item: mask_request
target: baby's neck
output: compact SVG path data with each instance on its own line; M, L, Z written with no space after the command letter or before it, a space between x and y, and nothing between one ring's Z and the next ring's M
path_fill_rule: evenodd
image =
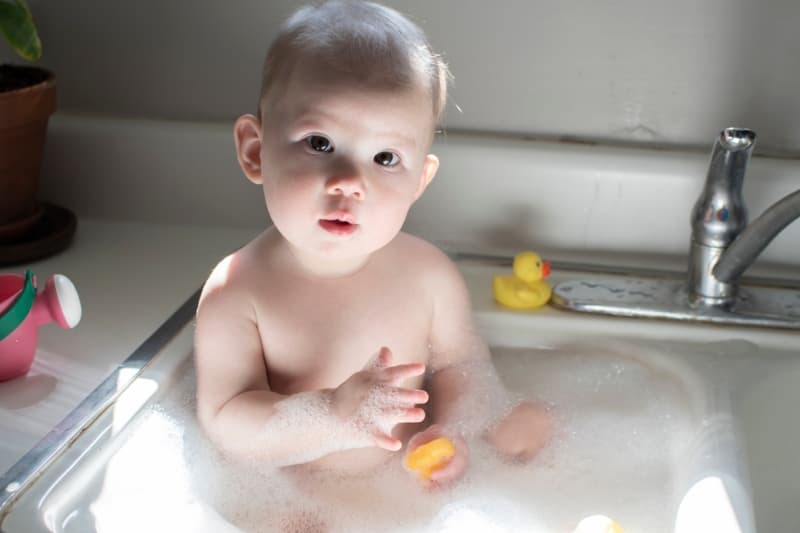
M314 254L297 248L285 241L287 251L288 249L287 260L292 262L297 272L306 277L314 279L333 279L346 278L356 274L366 267L373 255L342 258L332 258Z

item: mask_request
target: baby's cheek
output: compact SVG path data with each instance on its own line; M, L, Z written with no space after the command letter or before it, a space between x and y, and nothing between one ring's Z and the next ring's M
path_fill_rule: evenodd
M400 232L405 221L408 212L408 208L401 208L398 206L388 206L377 211L377 220L373 222L374 226L375 234L378 235L382 246L387 244Z
M312 221L308 218L314 211L313 207L296 195L287 194L285 190L274 194L270 194L265 191L265 200L268 213L272 222L279 231L288 239L293 242L301 238L308 232L308 228L313 226Z

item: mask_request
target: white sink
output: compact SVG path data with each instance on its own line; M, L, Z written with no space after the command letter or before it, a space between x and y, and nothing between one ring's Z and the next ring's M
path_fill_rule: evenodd
M751 370L747 385L736 391L734 398L735 411L744 433L744 447L752 481L755 516L759 532L800 532L800 465L800 362L800 354L796 349L788 354L765 351L756 356L762 359L761 364Z
M800 531L793 504L800 502L800 469L792 451L800 449L800 434L793 409L800 401L800 358L788 350L794 337L787 333L579 315L545 308L530 313L509 311L495 305L490 294L491 278L503 268L463 263L479 327L491 346L499 373L511 391L551 404L557 430L551 445L527 466L503 464L477 445L472 466L461 486L438 494L422 494L410 478L398 481L391 466L372 478L326 484L294 496L326 502L340 512L330 520L342 530L445 531L570 531L586 515L607 514L627 531L744 533ZM83 431L77 440L25 487L0 517L2 533L37 533L45 531L236 531L222 516L235 508L244 519L267 524L276 514L257 496L266 486L235 485L246 494L211 506L205 503L220 481L195 482L203 463L211 461L207 449L184 445L195 430L190 419L193 384L191 362L192 326L188 325L159 353L118 399ZM274 498L291 499L294 489L288 486ZM341 516L356 516L344 526Z
M556 346L562 338L622 339L635 345L641 344L647 361L667 361L673 369L682 368L687 382L695 381L694 393L708 403L704 408L707 415L716 410L717 414L704 420L705 429L698 434L696 441L710 452L705 458L706 464L696 472L682 499L682 511L676 514L675 531L731 531L777 533L800 531L800 461L796 458L800 444L800 333L791 330L707 325L659 320L633 319L564 312L551 308L524 313L502 310L492 302L491 290L482 279L488 274L505 272L496 267L487 272L483 266L463 269L473 291L473 300L482 329L489 336L514 322L523 323L531 342ZM555 273L554 281L603 277L577 272Z

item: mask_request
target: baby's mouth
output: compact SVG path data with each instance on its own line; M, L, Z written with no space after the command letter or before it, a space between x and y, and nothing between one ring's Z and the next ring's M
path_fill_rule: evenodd
M353 217L348 215L349 216L337 216L329 218L324 218L319 220L319 225L326 231L334 235L350 235L358 229L359 225L355 223Z

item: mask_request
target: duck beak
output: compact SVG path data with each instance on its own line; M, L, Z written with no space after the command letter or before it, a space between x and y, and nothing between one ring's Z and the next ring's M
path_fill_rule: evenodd
M550 274L551 270L551 265L550 261L543 261L542 272L542 278L546 277Z

